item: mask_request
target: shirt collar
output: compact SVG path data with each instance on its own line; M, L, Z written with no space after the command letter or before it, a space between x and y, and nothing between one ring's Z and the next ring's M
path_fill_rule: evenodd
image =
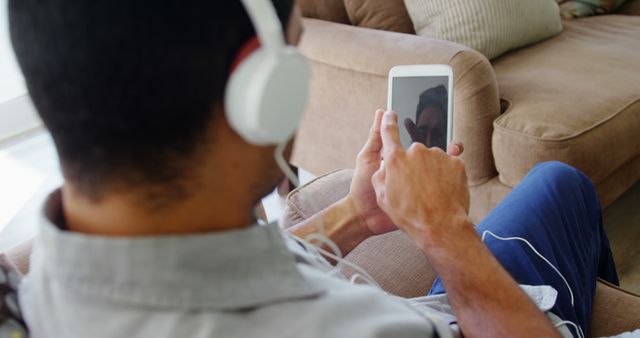
M62 213L61 194L59 190L50 195L46 202L38 245L43 261L43 269L54 282L59 282L62 287L72 289L74 293L81 293L115 302L154 307L191 309L198 308L225 310L242 310L279 302L316 297L324 291L320 286L308 282L298 270L293 254L288 250L280 228L275 224L260 226L256 225L245 229L205 234L176 236L126 237L102 237L60 230L64 228Z

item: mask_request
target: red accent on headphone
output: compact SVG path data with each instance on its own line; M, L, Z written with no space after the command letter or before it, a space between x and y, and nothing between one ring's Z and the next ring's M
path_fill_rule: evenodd
M260 42L257 36L253 36L250 40L246 42L240 50L235 57L230 70L229 74L231 75L242 62L254 52L260 48L261 46Z

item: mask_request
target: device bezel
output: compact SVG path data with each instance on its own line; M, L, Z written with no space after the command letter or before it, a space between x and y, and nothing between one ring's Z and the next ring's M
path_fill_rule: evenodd
M448 100L447 123L447 139L446 146L448 147L452 141L453 135L453 70L450 66L442 64L431 64L429 65L401 65L395 66L389 71L388 84L387 110L392 110L393 86L393 79L399 77L419 77L442 76L448 76Z

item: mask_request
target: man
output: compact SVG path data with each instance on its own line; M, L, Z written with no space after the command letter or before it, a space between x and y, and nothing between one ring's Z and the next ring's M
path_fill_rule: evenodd
M448 96L446 87L442 85L425 90L419 97L419 101L416 110L415 124L409 117L404 120L404 125L413 142L418 142L430 147L437 147L446 151L447 127Z
M223 94L230 70L254 32L240 1L159 1L148 3L125 0L10 0L9 7L12 40L33 100L55 141L65 179L64 185L50 196L45 205L40 234L35 245L31 271L20 288L20 303L33 337L444 337L456 335L458 326L466 336L493 337L560 336L550 318L574 321L586 330L596 275L613 265L600 222L599 209L593 188L585 177L567 166L552 164L539 167L489 219L479 229L526 231L540 228L543 234L532 241L535 246L553 240L562 243L567 235L576 235L574 246L546 245L543 252L563 273L576 295L576 307L569 306L565 287L540 264L526 264L511 277L503 267L511 268L514 262L502 261L502 251L527 258L530 253L514 243L493 246L500 263L480 240L468 218L469 198L463 162L438 150L415 144L406 152L400 147L396 114L377 112L367 143L359 155L350 195L291 230L299 238L308 238L320 229L345 254L369 237L400 228L411 236L442 278L432 288L431 306L418 306L368 286L357 286L322 270L317 255L300 241L282 234L275 225L257 226L252 209L282 178L272 155L275 148L249 145L230 126L224 115ZM291 1L274 1L290 44L296 44L301 34L299 13ZM535 304L513 279L521 283L552 285L558 293L544 286L527 290L530 296L539 296ZM460 144L449 150L454 157L463 151ZM520 220L513 215L530 215Z

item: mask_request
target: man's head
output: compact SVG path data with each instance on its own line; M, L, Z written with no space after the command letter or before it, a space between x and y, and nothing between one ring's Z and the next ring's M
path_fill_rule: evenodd
M416 124L420 137L421 142L430 147L438 147L446 151L447 123L448 99L446 87L441 85L424 91L420 96L416 111Z
M222 148L238 141L215 133L225 126L223 98L231 67L239 51L256 34L240 1L170 1L140 2L124 0L62 1L9 0L11 38L32 98L43 120L54 138L66 179L80 191L97 199L105 191L116 189L177 186L196 175L197 167ZM281 21L288 24L293 7L293 0L273 0Z

